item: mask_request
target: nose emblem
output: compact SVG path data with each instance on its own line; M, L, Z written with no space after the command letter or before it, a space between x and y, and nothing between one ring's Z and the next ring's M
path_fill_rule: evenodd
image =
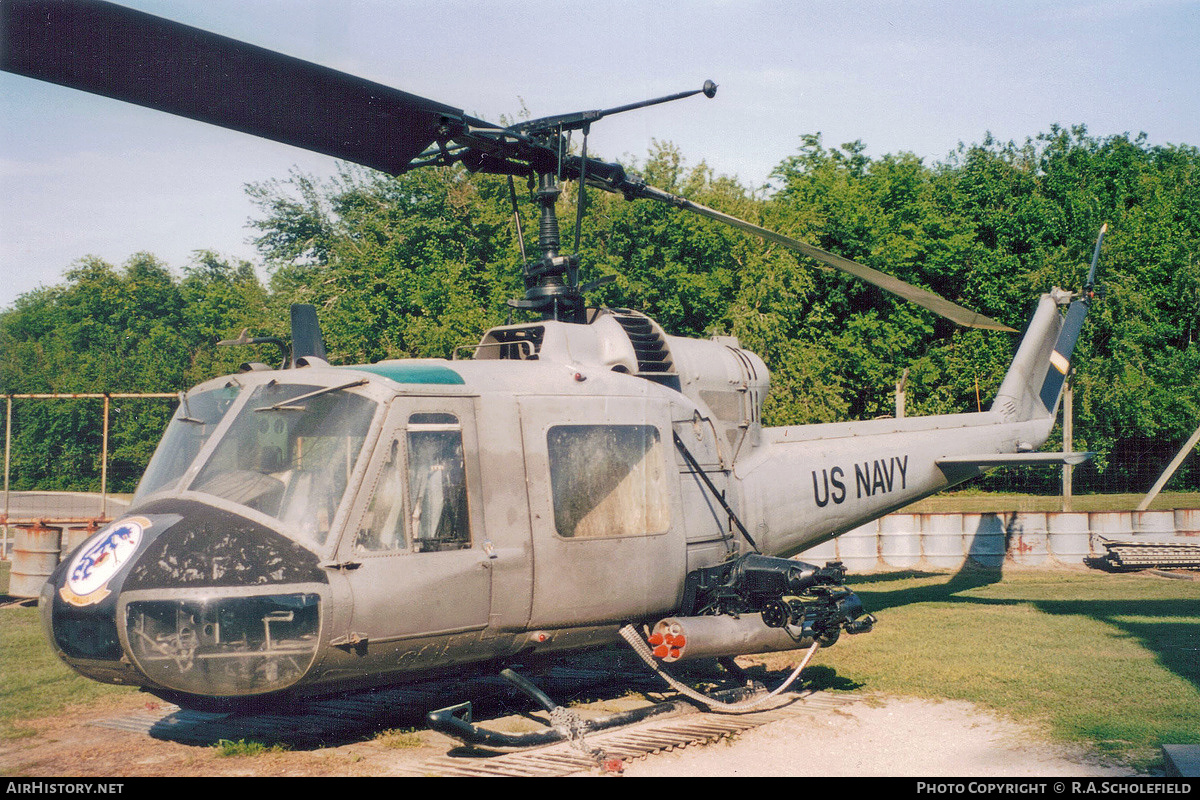
M71 562L66 581L60 590L60 597L69 604L79 607L97 604L109 595L108 584L111 579L135 554L142 540L144 530L152 525L151 521L143 517L131 517L119 521L106 528L88 541Z

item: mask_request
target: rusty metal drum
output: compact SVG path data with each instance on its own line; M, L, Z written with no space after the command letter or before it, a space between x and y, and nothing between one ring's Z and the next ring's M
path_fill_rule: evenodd
M15 527L14 545L8 595L21 598L32 598L38 596L43 585L58 565L61 553L62 533L60 529L42 526Z

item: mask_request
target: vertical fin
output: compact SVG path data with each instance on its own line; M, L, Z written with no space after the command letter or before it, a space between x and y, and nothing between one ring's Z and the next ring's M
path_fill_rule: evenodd
M1063 386L1071 367L1071 358L1091 302L1099 294L1094 282L1101 244L1107 228L1105 224L1098 237L1087 282L1082 291L1070 304L1064 316L1058 307L1066 303L1071 294L1057 289L1042 297L1011 366L1001 385L992 408L1009 420L1027 420L1055 415Z
M1092 299L1096 296L1095 277L1102 243L1108 224L1104 224L1099 233L1094 250L1087 281L1079 299L1073 301L1070 305L1056 344L1050 355L1050 365L1039 393L1040 401L1052 413L1058 401L1064 383L1071 367L1070 360Z

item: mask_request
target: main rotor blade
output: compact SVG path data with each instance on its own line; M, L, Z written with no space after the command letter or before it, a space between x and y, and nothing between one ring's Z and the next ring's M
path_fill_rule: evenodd
M1006 331L1016 330L979 313L958 305L936 294L845 258L800 241L647 185L643 184L632 192L636 196L656 199L749 232L849 274L933 312L958 324L968 327Z
M404 172L413 158L436 140L444 120L482 126L488 123L464 117L461 110L330 69L189 26L98 0L0 0L0 69L179 115L336 157L394 174Z

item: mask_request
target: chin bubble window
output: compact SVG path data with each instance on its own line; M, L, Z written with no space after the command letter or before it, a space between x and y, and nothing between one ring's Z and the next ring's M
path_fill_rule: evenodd
M278 690L296 683L310 668L317 650L320 626L319 597L314 593L301 593L203 599L181 599L131 602L126 611L126 633L132 658L146 676L169 689L196 694L223 696L253 695Z

